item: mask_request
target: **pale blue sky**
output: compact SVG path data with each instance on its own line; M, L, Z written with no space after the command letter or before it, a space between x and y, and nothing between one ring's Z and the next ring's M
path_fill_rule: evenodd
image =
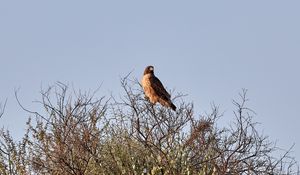
M211 102L219 104L227 117L222 122L229 122L233 107L231 100L236 97L239 91L243 88L249 89L250 107L258 113L255 118L266 135L270 136L270 140L277 141L279 147L288 148L295 142L294 154L300 161L300 139L299 135L300 83L300 0L290 1L275 0L255 1L151 1L38 1L28 0L24 1L0 1L0 77L1 82L0 99L2 103L8 98L5 114L0 120L0 125L11 130L12 134L19 138L23 133L28 114L19 108L14 97L14 89L20 88L19 93L21 102L33 110L40 110L31 102L40 98L39 93L41 86L45 87L59 81L71 84L83 90L95 89L102 83L100 95L121 94L119 77L128 73L133 70L132 76L140 79L145 66L150 64L155 66L156 74L169 89L188 94L187 100L193 101L198 113L209 111Z

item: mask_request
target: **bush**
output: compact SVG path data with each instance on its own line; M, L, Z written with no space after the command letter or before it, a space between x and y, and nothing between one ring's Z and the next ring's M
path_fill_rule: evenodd
M284 152L283 156L275 158L272 154L281 150L256 130L256 124L253 120L253 111L246 106L247 99L245 89L240 95L240 101L232 101L236 108L234 113L235 119L228 127L222 128L217 127L217 121L222 116L219 112L217 107L213 105L211 114L198 117L193 113L193 104L184 102L182 95L178 95L173 99L179 104L176 112L158 105L152 105L146 100L138 82L124 78L120 82L125 93L119 100L112 97L108 98L102 97L97 99L94 93L72 93L66 85L59 83L41 93L42 97L40 102L43 108L42 112L35 112L24 109L32 114L34 118L29 118L27 125L27 131L21 141L17 142L13 140L8 131L2 129L0 133L0 174L71 174L78 175L109 174L224 174L299 174L298 166L294 159L288 155L290 150Z

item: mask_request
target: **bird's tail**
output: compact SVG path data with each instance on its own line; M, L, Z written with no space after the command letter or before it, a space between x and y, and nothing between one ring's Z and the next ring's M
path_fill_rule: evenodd
M172 102L170 99L165 100L163 99L159 99L159 101L158 101L162 106L169 107L173 110L176 111L176 107Z
M170 101L169 105L172 110L176 111L176 106L171 102Z

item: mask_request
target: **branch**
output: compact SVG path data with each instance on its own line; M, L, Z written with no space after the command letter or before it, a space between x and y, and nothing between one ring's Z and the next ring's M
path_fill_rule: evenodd
M6 98L4 105L2 106L1 102L0 105L0 119L4 113L7 102L7 100Z

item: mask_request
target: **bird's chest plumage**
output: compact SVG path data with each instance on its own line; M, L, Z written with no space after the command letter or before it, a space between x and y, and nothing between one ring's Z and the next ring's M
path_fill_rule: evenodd
M153 75L149 74L147 74L143 76L142 81L142 86L144 90L145 94L149 99L151 103L156 103L158 101L158 97L156 93L155 92L155 91L152 86L151 77Z

